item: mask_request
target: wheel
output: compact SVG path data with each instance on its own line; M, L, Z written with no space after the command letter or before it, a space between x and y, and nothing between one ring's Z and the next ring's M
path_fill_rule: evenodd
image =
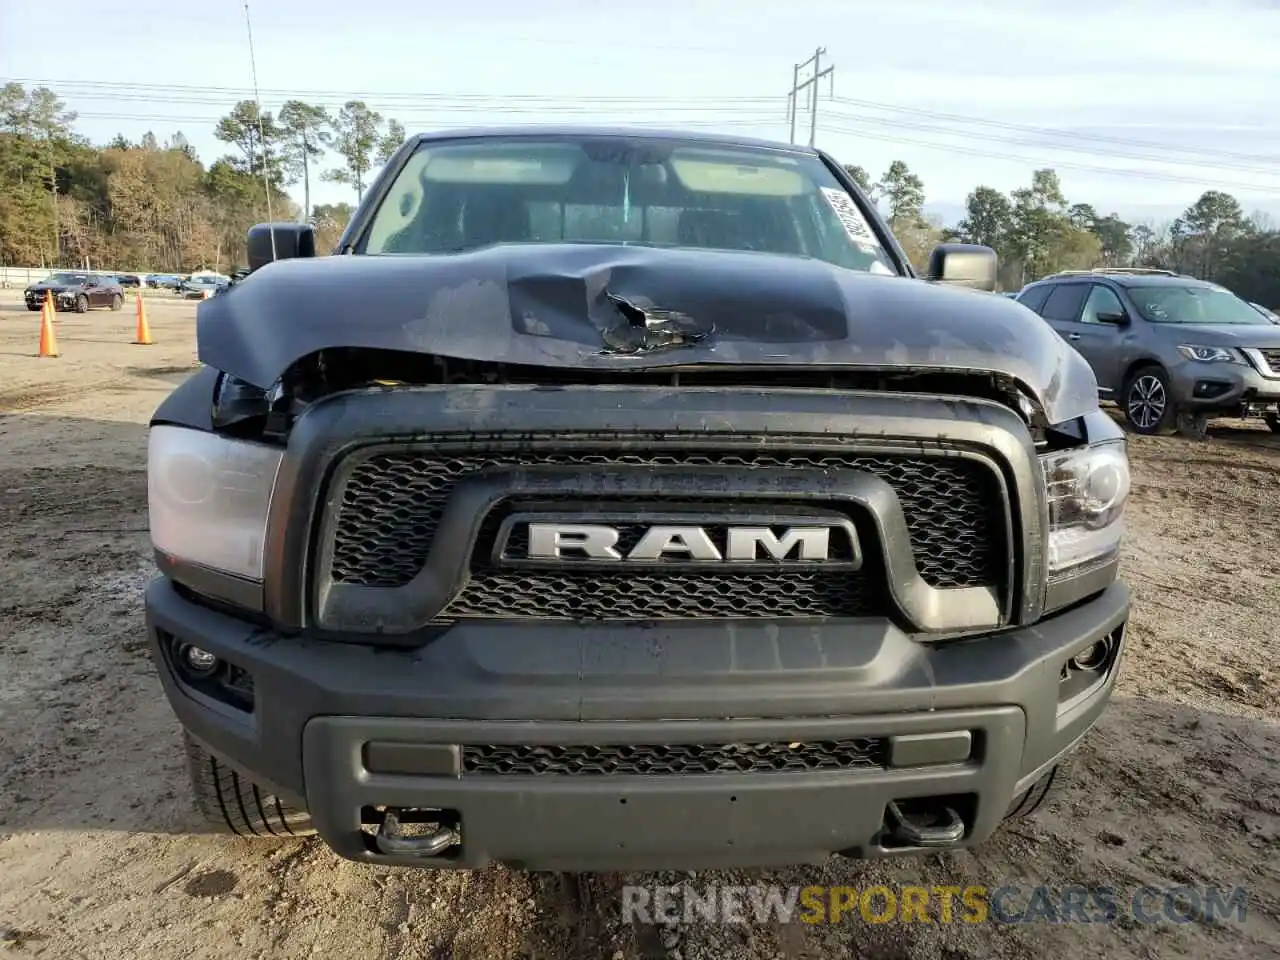
M1059 773L1060 765L1055 765L1044 775L1022 794L1014 799L1004 816L1004 820L1014 820L1023 819L1032 815L1041 807L1051 792Z
M112 296L110 307L112 311L118 311L122 308L123 302L123 296L119 294L116 294Z
M1265 414L1264 420L1271 432L1276 434L1280 434L1280 415L1274 414Z
M1133 372L1122 389L1121 403L1127 423L1135 432L1145 435L1167 434L1172 431L1174 413L1167 374L1158 366L1145 366Z
M33 312L41 310L41 304L34 304L27 303L27 309Z
M1177 415L1177 434L1192 440L1203 440L1207 437L1208 425L1208 416L1201 413L1188 413L1184 412Z
M311 835L314 831L308 811L290 805L225 765L197 743L184 730L184 738L188 769L197 807L207 821L224 831L247 837L286 839Z
M83 314L87 312L89 308L89 303L88 299L85 295L81 294L76 297L75 304L75 312Z

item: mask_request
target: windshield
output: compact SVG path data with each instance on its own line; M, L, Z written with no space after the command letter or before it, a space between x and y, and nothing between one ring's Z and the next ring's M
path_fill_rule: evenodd
M898 273L854 200L818 157L777 150L669 140L610 136L582 139L511 137L423 145L407 162L376 213L356 252L368 254L440 254L469 250L497 243L601 243L732 250L810 257L855 270Z
M84 283L87 279L87 275L83 274L63 273L58 273L51 276L48 282L58 284L63 284L72 285Z
M1267 322L1256 310L1245 301L1224 289L1204 286L1161 285L1149 287L1131 287L1128 292L1132 301L1142 316L1149 321L1159 323L1256 325Z

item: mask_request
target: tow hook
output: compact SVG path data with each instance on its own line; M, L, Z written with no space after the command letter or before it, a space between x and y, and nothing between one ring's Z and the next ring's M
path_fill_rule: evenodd
M403 833L399 808L388 808L375 838L376 845L381 853L389 855L419 857L435 857L462 843L459 829L441 824L432 824L433 829L426 832L407 835Z
M931 847L948 846L962 839L965 832L964 820L950 807L944 807L940 812L943 823L919 822L940 819L937 815L930 814L916 815L914 819L900 809L896 802L890 801L886 808L892 822L890 834L893 838L913 846Z

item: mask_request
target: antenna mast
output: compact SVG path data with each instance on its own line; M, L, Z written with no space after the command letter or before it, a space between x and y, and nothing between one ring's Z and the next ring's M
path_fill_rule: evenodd
M271 225L270 232L273 262L277 259L277 255L271 197L271 188L267 160L267 151L261 103L260 99L249 9L247 1L244 6L251 64L252 76L259 133L259 140L262 157L263 177L268 221Z

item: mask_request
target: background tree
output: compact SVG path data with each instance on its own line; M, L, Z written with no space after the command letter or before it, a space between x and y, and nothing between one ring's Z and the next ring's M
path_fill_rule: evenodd
M325 144L341 156L345 166L327 171L324 175L325 179L349 185L356 191L357 201L361 200L380 140L381 115L369 109L363 101L353 100L346 103L331 121L330 129L326 135Z
M924 222L922 211L925 198L923 183L919 177L910 171L904 161L894 160L877 185L879 197L886 201L890 226L895 232L910 227L916 227Z
M239 101L228 115L220 119L215 129L215 135L219 140L236 146L243 156L233 159L239 169L261 178L265 164L267 176L274 185L283 181L281 150L276 149L283 134L269 111L262 112L260 117L257 102L250 100Z
M287 183L295 183L301 177L304 192L303 217L307 220L311 214L310 191L310 170L313 162L323 155L324 135L331 121L324 107L310 104L297 100L289 100L281 107L279 119L282 135L283 157Z
M354 211L350 204L344 202L333 204L320 204L316 206L312 220L316 229L317 237L316 242L317 252L334 250Z
M379 163L385 164L406 140L407 136L405 128L399 121L393 119L388 121L386 132L380 138L377 149L376 158Z
M1246 222L1239 204L1235 198L1221 191L1208 190L1174 222L1172 229L1174 253L1180 269L1187 270L1202 278L1210 278L1216 265L1226 257L1229 247L1246 229Z
M1002 259L1008 256L1008 246L1013 229L1012 204L1002 193L988 186L979 186L966 197L966 215L956 226L957 239L963 242L985 245L995 249Z
M871 182L870 177L866 170L861 166L850 164L845 164L843 168L868 197L875 199L873 195L876 186Z

